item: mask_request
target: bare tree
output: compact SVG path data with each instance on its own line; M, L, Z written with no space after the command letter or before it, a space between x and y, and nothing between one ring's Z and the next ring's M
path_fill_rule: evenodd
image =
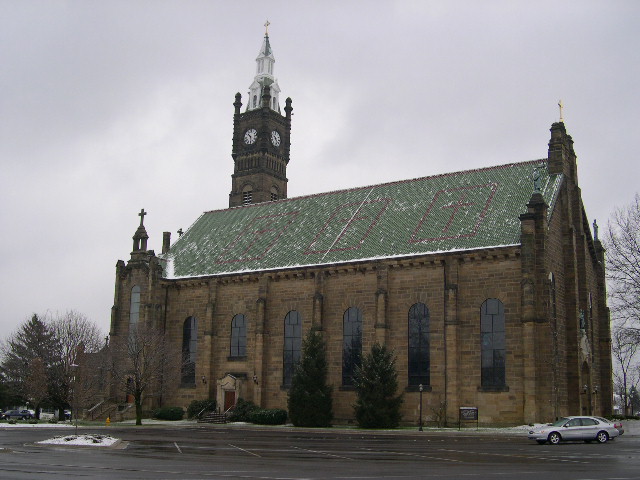
M51 327L57 340L58 351L57 355L59 360L55 369L55 373L50 390L54 402L61 408L66 404L75 403L74 408L87 405L99 379L94 377L90 360L92 354L97 354L104 345L102 333L98 327L83 314L73 310L70 310L63 314L58 314L50 321Z
M639 368L637 354L640 348L634 331L618 326L613 329L612 336L612 353L616 363L615 376L615 383L622 400L624 408L624 414L628 416L628 412L630 405L630 393L632 388L637 388Z
M179 370L181 356L179 352L173 352L166 341L164 333L159 329L152 326L139 324L125 337L113 340L111 345L112 361L111 371L113 380L119 390L133 397L136 411L136 425L142 425L142 407L145 397L161 392L163 385L179 381Z
M607 250L606 263L609 295L612 317L636 336L636 342L640 341L640 194L636 194L633 202L628 206L616 209L609 223L604 244Z
M60 344L60 354L65 370L69 370L71 365L78 364L78 358L81 353L94 353L100 350L103 346L103 338L101 330L83 314L73 310L69 310L65 314L56 316L51 323L54 333Z

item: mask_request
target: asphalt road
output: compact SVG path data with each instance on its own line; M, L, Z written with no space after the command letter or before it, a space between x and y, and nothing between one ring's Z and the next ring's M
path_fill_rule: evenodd
M576 480L609 479L621 480L640 479L640 436L625 436L602 445L578 443L541 446L523 436L499 436L471 433L392 432L388 433L333 430L317 431L209 425L192 425L181 427L146 426L134 427L82 428L79 433L107 433L124 441L118 448L39 446L33 442L71 433L70 429L0 428L0 479L4 479L77 478L106 479L311 479L464 479L477 480L501 478L522 480L537 479L567 479Z

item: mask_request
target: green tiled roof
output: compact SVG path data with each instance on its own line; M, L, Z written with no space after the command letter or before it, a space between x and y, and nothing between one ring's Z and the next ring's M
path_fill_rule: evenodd
M167 260L166 277L171 278L192 277L338 263L370 259L417 255L436 252L473 249L520 244L520 215L526 211L526 205L533 192L532 172L540 166L543 196L550 207L550 215L561 181L561 175L548 175L545 160L538 160L357 188L203 213L163 257Z

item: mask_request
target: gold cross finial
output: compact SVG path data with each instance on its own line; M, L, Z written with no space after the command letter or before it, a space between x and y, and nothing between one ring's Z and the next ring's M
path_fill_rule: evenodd
M265 24L264 23L265 29L265 35L268 36L268 27L270 24L271 23L267 20Z
M560 113L560 117L559 121L562 122L564 121L563 116L563 104L562 100L559 100L558 104Z

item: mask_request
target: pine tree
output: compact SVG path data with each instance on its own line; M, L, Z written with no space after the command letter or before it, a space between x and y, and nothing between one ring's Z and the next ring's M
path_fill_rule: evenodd
M57 340L52 329L35 314L30 319L22 324L18 330L8 338L1 368L9 388L16 394L27 400L29 395L26 382L30 372L30 364L36 359L40 359L47 370L47 375L59 360L57 353L59 349Z
M356 373L354 379L357 395L356 405L354 406L356 419L361 428L394 428L398 426L401 418L400 407L403 401L402 395L395 396L398 388L397 373L393 354L387 348L376 343L369 354L363 357L361 367L356 369Z
M329 427L333 418L332 405L332 387L327 385L328 367L326 357L326 346L319 332L310 331L303 342L302 357L295 369L288 398L289 417L295 426L310 427Z

